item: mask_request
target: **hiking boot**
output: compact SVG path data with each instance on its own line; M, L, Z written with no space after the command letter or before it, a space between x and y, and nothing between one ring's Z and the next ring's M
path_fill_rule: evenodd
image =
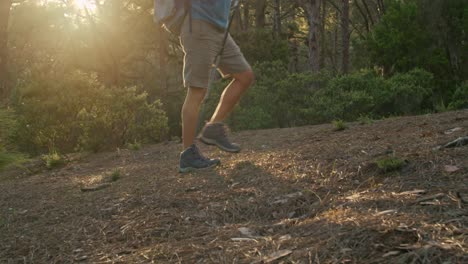
M207 168L213 167L220 164L220 160L216 159L209 159L203 156L197 146L194 144L188 148L180 154L180 161L179 172L184 173Z
M221 149L228 152L236 153L240 151L241 149L239 145L230 142L230 141L227 137L227 127L222 123L215 123L211 124L207 124L204 128L200 136L200 141L208 145L215 145Z

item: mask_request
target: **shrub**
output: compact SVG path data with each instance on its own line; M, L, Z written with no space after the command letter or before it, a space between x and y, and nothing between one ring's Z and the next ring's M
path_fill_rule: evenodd
M289 49L288 42L283 39L275 39L270 31L264 30L253 30L246 32L241 32L237 33L235 37L237 42L241 48L243 53L249 62L254 63L269 61L273 58L285 64L287 64L289 60Z
M18 125L17 118L13 110L4 108L0 108L0 151L6 149L14 149L14 142L12 142L12 138Z
M78 140L78 149L98 151L125 145L132 142L137 142L148 143L159 142L162 138L166 136L167 126L167 118L162 110L162 106L159 101L150 104L146 102L147 93L138 94L135 88L128 88L124 89L115 89L104 91L100 100L97 104L81 109L77 117L80 123L80 129L82 132Z
M13 138L20 150L33 154L44 153L56 150L64 153L79 150L91 150L96 151L125 145L129 142L157 142L164 138L167 130L167 119L158 100L148 104L146 93L139 93L136 88L104 87L92 78L81 73L76 73L65 76L58 81L54 81L48 76L37 76L19 86L15 105L18 122Z
M326 73L315 74L305 73L298 74L292 74L277 82L275 86L277 97L273 113L280 127L284 127L299 126L314 123L316 117L309 111L310 105L310 100L316 92L326 87L330 78Z
M386 80L372 72L365 71L338 77L331 79L328 86L324 89L318 90L311 98L308 111L315 113L315 120L321 122L327 122L336 119L341 119L349 121L357 120L362 115L386 116L397 114L415 114L423 112L431 106L430 99L433 88L433 79L432 74L422 70L416 69L404 74L397 74L391 78Z
M0 151L0 170L4 169L4 168L10 164L15 161L14 157L5 151Z
M467 108L468 108L468 82L463 83L465 84L459 86L456 90L453 96L448 108L452 110Z
M355 121L362 116L383 117L391 115L416 114L425 112L432 107L431 95L434 87L432 74L420 69L415 69L407 73L397 74L390 78L386 79L369 70L333 78L327 73L314 74L308 73L290 74L281 61L256 64L255 70L257 77L257 82L248 92L228 121L233 129L253 129L279 127L287 127L330 122L334 120ZM219 96L226 83L222 83L217 86L215 94L210 99L208 114L214 111Z
M385 109L381 108L381 114L415 114L420 113L425 109L429 109L432 105L429 100L433 90L433 75L430 73L420 69L415 69L409 72L397 74L388 80L388 88L389 90L387 94L389 103L391 101L390 109Z
M310 107L309 111L314 111L318 122L328 122L335 119L341 119L349 121L356 120L362 113L370 113L374 111L376 103L376 95L377 89L382 89L386 86L385 81L381 78L370 72L362 72L358 73L342 76L331 79L327 87L318 91L315 95L311 97Z
M283 79L288 77L287 67L280 61L275 61L271 62L265 62L254 65L254 69L256 76L256 82L248 91L242 99L238 106L230 116L227 121L233 130L245 129L251 129L270 128L279 126L275 118L275 109L277 106L278 94L277 96L278 83ZM227 82L219 82L214 87L207 103L205 115L205 119L214 112L220 96Z
M26 159L25 155L24 155L20 153L13 153L5 151L0 149L0 171L1 171L11 166L19 165L20 164L27 160Z
M369 125L374 123L374 120L370 117L368 115L362 114L364 115L360 115L360 117L356 120L362 125Z
M393 1L387 8L387 12L373 30L367 39L367 43L368 51L373 62L384 67L386 73L403 72L408 71L416 67L425 67L425 69L432 69L438 72L442 75L447 73L450 65L443 48L432 42L431 29L426 28L425 23L422 18L422 9L418 6L417 1Z
M15 147L14 142L12 142L12 136L17 128L17 118L13 111L9 109L0 108L0 171L12 165L18 165L26 160L26 156L20 153L17 153Z

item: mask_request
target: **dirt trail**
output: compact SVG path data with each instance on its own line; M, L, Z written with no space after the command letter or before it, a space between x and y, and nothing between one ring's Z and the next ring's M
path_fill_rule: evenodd
M278 263L468 263L468 146L434 151L434 147L468 134L468 110L434 115L388 119L365 125L354 123L345 131L335 132L332 125L241 132L232 136L245 147L242 153L235 155L223 153L211 147L202 147L209 157L221 157L223 164L219 168L185 175L177 174L177 164L180 145L172 142L146 147L138 151L127 150L77 157L63 168L43 171L32 175L20 170L7 172L0 176L0 263L261 263L265 262ZM399 171L383 173L374 162L387 157L399 157L405 164ZM111 182L110 186L99 191L81 192L81 186L92 186L101 182Z

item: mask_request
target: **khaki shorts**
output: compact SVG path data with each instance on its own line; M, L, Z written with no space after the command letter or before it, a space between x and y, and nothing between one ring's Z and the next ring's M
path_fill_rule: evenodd
M184 70L183 74L185 87L208 88L210 71L216 55L220 52L224 36L225 31L208 22L200 20L192 20L192 31L190 34L189 25L189 19L186 20L182 29L180 38L182 47L184 52ZM218 70L224 77L228 77L233 74L240 73L251 70L251 67L244 57L238 46L229 34L220 62Z

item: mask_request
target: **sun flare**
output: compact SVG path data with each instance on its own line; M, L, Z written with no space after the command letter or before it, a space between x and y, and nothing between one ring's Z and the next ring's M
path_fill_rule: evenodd
M94 12L96 9L96 4L95 0L73 0L73 2L74 6L81 10L87 10L90 12Z

